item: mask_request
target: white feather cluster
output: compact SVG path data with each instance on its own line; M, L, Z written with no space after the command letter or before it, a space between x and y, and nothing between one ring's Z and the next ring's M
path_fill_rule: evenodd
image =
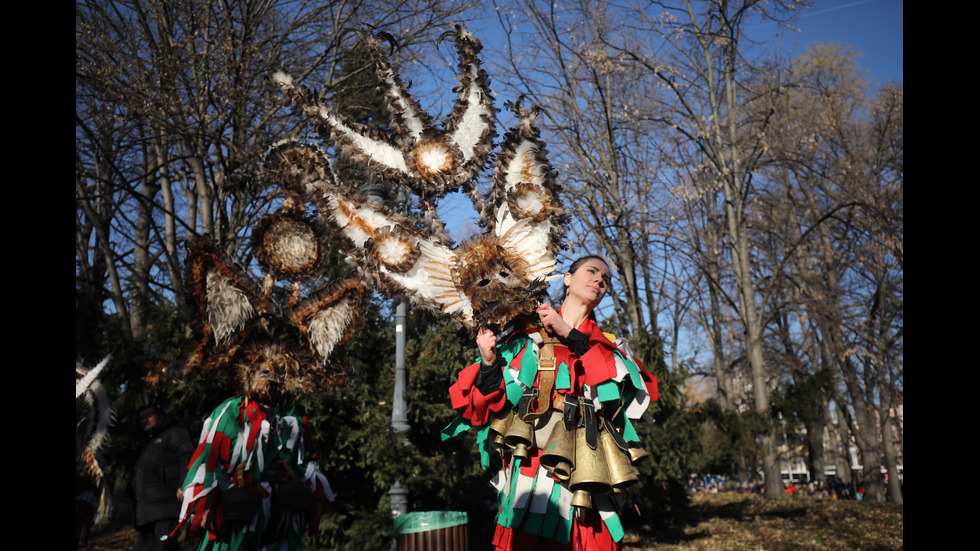
M517 201L518 207L522 210L529 213L536 214L541 213L544 207L544 202L540 194L537 190L533 190L520 196Z
M76 363L76 399L83 395L88 407L85 431L83 437L86 441L80 452L80 458L85 466L85 471L92 476L98 487L98 503L94 520L98 525L108 521L111 508L111 495L104 483L104 475L97 459L97 452L107 439L109 427L112 425L114 414L111 408L107 391L98 379L101 372L111 359L111 355L105 358L94 368L89 370ZM78 440L76 440L76 449L78 449Z
M547 231L542 231L542 224L533 225L530 219L523 219L508 228L506 232L500 237L502 247L518 251L529 265L526 274L527 281L532 281L545 278L556 269L556 263L553 256L549 252L547 246L550 237Z
M417 160L419 165L425 168L427 173L433 174L444 171L447 165L451 170L451 157L446 147L433 144L432 146L420 148Z
M354 305L350 299L343 299L333 306L316 313L309 325L310 339L321 358L329 358L337 343L341 340L355 313Z
M398 224L376 209L369 202L357 203L347 200L339 188L321 182L322 211L333 225L359 250L366 251L368 242L386 230L390 229L393 243L384 243L378 248L379 262L375 266L367 267L354 262L363 275L371 280L374 269L403 289L412 289L414 301L424 303L436 303L440 309L450 315L461 313L466 322L472 319L472 304L456 286L452 270L456 260L454 252L436 239L431 237L424 239L410 233L399 231ZM419 251L419 257L411 268L402 272L392 270L383 262L384 257L401 260L405 251L412 251L416 246Z
M246 294L234 285L230 279L216 272L208 272L207 277L207 310L210 323L214 330L215 339L218 346L226 343L233 334L244 327L248 321L255 317L256 313Z
M338 226L343 229L345 236L353 242L356 247L363 248L375 235L380 228L391 228L394 224L388 220L384 215L371 208L366 204L360 205L345 199L340 194L324 194L330 211L330 216Z
M387 276L405 288L415 290L415 299L429 300L437 303L442 310L451 316L462 312L462 319L468 322L472 319L472 303L456 286L452 270L457 258L453 251L441 244L420 240L418 244L421 253L419 259L411 269L403 274L388 272Z
M317 114L340 135L349 140L359 149L364 151L371 160L403 173L409 173L402 151L390 144L382 140L376 140L357 131L344 123L343 119L323 105Z
M387 235L377 249L377 253L381 261L388 265L397 265L402 263L412 254L412 245L406 240L393 235Z
M493 115L492 110L488 109L482 101L483 91L477 83L479 68L471 63L470 68L470 82L468 98L463 116L457 129L451 136L451 140L458 145L463 154L465 160L469 161L474 155L476 146L480 141L487 127L486 120L492 120Z
M402 112L402 115L409 130L409 135L413 141L417 141L420 137L424 129L424 125L410 100L405 97L392 73L388 72L385 76L384 81L386 87L394 97L396 103Z
M80 380L76 382L76 400L88 391L99 376L101 372L111 359L112 355L110 354L103 359L96 367L88 371ZM86 369L79 364L76 364L76 375L80 374Z

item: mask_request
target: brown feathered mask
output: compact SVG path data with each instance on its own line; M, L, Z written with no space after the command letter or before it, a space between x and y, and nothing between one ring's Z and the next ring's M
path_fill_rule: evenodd
M316 220L305 217L305 187L309 181L326 176L316 170L326 166L322 153L314 148L295 149L279 146L270 151L262 177L282 183L287 197L280 212L264 217L253 229L252 244L256 258L267 275L261 289L245 271L236 265L207 238L193 238L188 241L185 280L192 316L193 337L182 353L183 363L191 374L203 370L223 372L231 376L246 395L271 405L317 389L337 391L347 386L347 372L341 365L329 361L331 354L352 336L364 298L363 284L356 278L339 281L302 296L299 282L314 277L323 257L323 232ZM281 305L276 299L275 284L279 279L292 280L292 288Z
M326 178L310 180L306 186L324 224L338 236L347 256L365 278L383 292L410 298L414 304L473 332L483 325L499 329L521 313L530 313L546 297L547 279L556 266L554 258L563 241L566 221L558 201L559 188L534 122L539 107L524 108L522 101L511 106L519 122L507 133L499 151L490 192L485 197L471 184L491 154L495 122L489 81L476 55L482 47L464 28L456 26L455 37L460 59L458 99L442 130L435 127L395 75L373 37L369 42L396 133L389 136L373 133L343 117L281 72L274 77L287 95L340 154L415 193L426 216L424 223L399 215L338 183L328 165L306 173L324 173ZM455 247L435 212L435 200L460 187L467 191L488 232L473 236ZM312 159L316 155L293 153L292 157ZM293 143L296 150L312 147Z

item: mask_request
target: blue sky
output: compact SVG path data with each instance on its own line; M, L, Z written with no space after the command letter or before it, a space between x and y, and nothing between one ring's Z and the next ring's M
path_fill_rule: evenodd
M789 27L769 22L747 26L751 38L765 48L798 54L814 42L840 42L850 44L862 52L861 65L868 70L871 80L883 85L891 80L903 82L903 0L817 0L809 8L802 9ZM462 196L450 195L443 200L439 210L449 221L450 234L458 240L464 239L477 229L469 200ZM450 70L420 79L419 87L432 86L437 88L434 94L420 99L429 106L432 113L445 113L450 107L454 96L448 93L448 84L454 77ZM485 43L484 61L488 63L493 55L494 36L499 32L492 9L484 10L478 20L469 22L469 28ZM448 45L443 47L443 53L454 55L454 51ZM508 98L498 97L498 107ZM455 59L446 64L455 69ZM493 68L487 64L494 82ZM435 82L443 82L441 89Z
M793 25L799 32L780 28L773 23L750 26L749 31L755 40L767 42L769 47L792 52L800 52L813 42L841 42L853 45L862 52L861 65L869 70L872 79L882 84L892 81L903 82L903 0L818 0L812 7L802 10Z

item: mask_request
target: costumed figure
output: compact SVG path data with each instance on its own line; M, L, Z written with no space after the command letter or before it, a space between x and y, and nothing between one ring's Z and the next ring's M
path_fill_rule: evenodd
M346 369L328 360L332 353L352 336L363 303L364 287L357 279L343 280L301 296L300 281L315 278L324 254L320 225L305 215L305 193L309 180L323 177L322 153L314 148L294 150L273 148L264 164L261 177L281 183L287 195L281 212L263 218L252 231L253 251L267 277L260 289L242 269L232 263L210 240L197 238L188 242L185 282L189 297L194 337L180 357L189 374L224 375L239 387L242 394L223 401L206 419L186 475L181 516L194 533L203 527L207 532L198 550L299 550L305 528L315 533L327 502L334 500L328 481L319 469L308 420L293 407L294 398L314 390L341 393L348 384ZM272 291L277 280L292 279L292 288L283 304L277 304Z
M644 455L633 426L656 393L656 380L633 359L624 343L606 337L597 327L592 311L609 286L609 267L597 257L565 274L570 296L559 313L546 304L549 277L556 269L555 256L564 238L566 219L558 200L559 187L534 121L539 109L519 101L510 106L518 120L499 146L490 192L483 196L471 181L487 162L495 133L494 111L488 78L477 57L481 45L463 27L456 27L454 36L460 60L457 102L441 129L419 107L381 52L379 38L367 37L395 132L389 135L373 132L347 119L284 73L273 76L285 93L340 154L414 193L425 219L420 222L395 213L329 178L311 184L321 220L333 231L350 262L380 291L410 299L415 306L452 321L478 340L485 365L476 364L464 370L449 394L462 415L442 433L445 439L470 428L478 429L485 469L494 450L501 455L503 467L495 478L501 498L495 546L504 549L560 548L575 544L577 549L615 549L623 536L612 493L636 480L632 464ZM486 231L455 245L445 233L434 206L445 193L461 189L468 193ZM560 461L544 461L552 434L566 433L571 442L581 440L582 452L571 451ZM508 436L508 427L528 426L523 442ZM498 347L493 333L507 334ZM618 471L613 475L605 473L610 462Z
M111 359L108 355L96 367L89 369L76 362L76 401L83 397L87 407L84 420L76 421L76 544L86 545L93 521L97 525L106 523L109 519L111 508L111 494L98 458L100 449L107 439L109 428L113 421L113 414L107 391L98 378Z
M509 335L499 343L492 332L483 328L476 338L481 361L464 369L450 390L452 405L460 411L459 418L442 432L445 438L476 427L484 468L492 464L491 455L500 456L502 467L492 481L501 496L493 548L505 550L561 549L618 550L624 533L618 514L621 504L615 493L638 481L634 465L646 456L632 424L645 415L650 400L657 398L656 381L631 354L626 343L600 331L592 312L610 288L609 266L599 257L587 256L575 261L564 277L565 297L559 311L544 303L537 307L535 316L516 320Z

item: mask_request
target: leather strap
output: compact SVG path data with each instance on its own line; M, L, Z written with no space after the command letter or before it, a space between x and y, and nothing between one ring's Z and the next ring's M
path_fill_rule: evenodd
M556 359L554 351L555 345L561 345L558 338L551 336L542 328L539 333L543 339L538 358L538 398L532 405L524 419L528 421L539 418L549 413L552 405L552 393L554 386L556 366Z

